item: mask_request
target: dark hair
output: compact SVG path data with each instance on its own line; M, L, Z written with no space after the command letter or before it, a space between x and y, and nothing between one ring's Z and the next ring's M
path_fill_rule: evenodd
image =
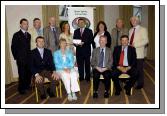
M104 25L104 31L107 31L107 27L104 21L99 21L96 28L96 31L99 32L99 26L100 24Z
M122 38L127 38L129 41L129 39L128 35L123 35L120 37L120 41Z
M81 20L85 21L84 22L86 21L82 18L80 18L79 17L78 22Z
M36 39L36 43L38 39L43 39L44 41L44 37L42 36L37 36Z
M38 18L34 18L33 21L34 22L37 20L41 20Z
M24 18L23 17L20 21L20 23L21 25L23 21L29 22L28 21L28 20Z

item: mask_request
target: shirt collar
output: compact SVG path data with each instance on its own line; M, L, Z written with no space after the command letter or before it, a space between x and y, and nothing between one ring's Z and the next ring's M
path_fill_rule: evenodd
M140 25L136 25L138 26L132 27L136 29L139 28Z
M44 49L45 48L41 48L37 47L37 48L39 51L43 51Z
M21 30L23 33L28 32L26 31L21 28Z

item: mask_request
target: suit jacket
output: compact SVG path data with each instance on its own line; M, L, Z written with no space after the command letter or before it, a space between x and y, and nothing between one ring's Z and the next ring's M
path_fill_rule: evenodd
M99 60L100 52L100 47L94 49L92 54L91 65L93 69L99 65L99 62L100 58ZM105 52L105 58L104 63L106 68L107 67L109 69L111 69L112 63L112 53L110 48L106 47Z
M137 59L143 59L145 55L145 47L148 43L149 42L148 39L148 33L146 29L146 28L143 27L139 25L136 27L133 43L134 43L134 47L136 48ZM129 31L129 41L130 43L131 36L133 32L133 28L132 27Z
M106 47L110 48L111 47L111 43L112 39L109 32L107 30L106 32L105 30L104 35L107 36L107 42ZM97 48L96 47L94 40L92 44L93 48ZM95 39L96 36L98 32L95 33L93 38Z
M128 64L130 66L133 68L134 67L136 67L136 51L134 47L128 46L127 54ZM113 57L113 67L111 68L116 69L117 67L118 65L119 67L119 63L120 55L122 50L122 46L120 45L121 46L117 46L114 48Z
M116 28L113 28L111 33L112 39L112 50L114 50L114 47L117 46L116 44L117 36L117 30L119 30L115 27ZM119 36L118 41L118 45L122 45L121 44L120 41L120 37L123 35L128 35L129 33L128 34L128 29L126 28L122 28L119 33L119 34L118 38Z
M45 44L45 48L47 48L51 50L52 52L58 49L59 47L59 41L60 29L57 27L55 27L56 34L56 38L55 38L50 26L48 26L44 28L44 32ZM57 40L57 44L56 42Z
M27 35L27 39L24 34L20 29L18 32L14 33L12 40L11 47L11 49L14 59L18 61L22 61L23 62L28 60L30 53L30 44L31 36L28 32Z
M43 59L42 58L38 49L36 48L32 50L31 53L31 70L33 75L36 75L34 74L39 73L44 70L50 71L54 71L55 69L53 61L53 57L51 51L48 49L44 48Z
M79 28L75 30L74 33L73 39L79 39L83 42L85 43L81 46L76 46L76 56L91 56L91 45L93 41L93 35L92 30L91 30L87 28L85 28L83 33L81 38L80 29L80 28Z
M31 35L31 50L36 48L36 38L39 36L35 28L34 27L28 30L28 31ZM39 29L42 31L41 36L43 36L43 29Z
M74 68L74 56L71 50L67 49L65 53L66 60L64 61L63 59L61 50L59 50L55 51L53 55L54 59L54 63L57 70L62 70L66 67L67 68L71 68L69 69Z

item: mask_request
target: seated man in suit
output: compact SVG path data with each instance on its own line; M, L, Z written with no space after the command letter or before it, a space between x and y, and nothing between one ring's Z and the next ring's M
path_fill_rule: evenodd
M112 63L112 56L111 49L106 47L107 41L107 37L105 35L101 35L99 41L100 47L97 48L93 50L91 62L91 65L93 69L93 88L94 86L93 90L94 88L93 98L97 98L98 96L98 91L99 81L100 81L99 79L101 74L103 75L104 79L105 90L104 97L107 98L109 97L109 93L108 93L110 86L111 73L110 71Z
M114 77L114 83L116 90L115 95L120 95L121 88L119 83L119 79L118 77L123 73L128 74L130 77L128 81L126 83L125 87L124 87L126 91L126 94L129 95L130 95L130 91L132 86L134 85L137 72L136 71L136 51L134 47L130 46L128 46L128 43L129 39L127 35L122 35L120 38L121 45L120 46L116 46L114 49L113 56L113 65L112 70L113 68L112 77Z
M56 82L58 81L56 81L59 77L57 73L56 75L55 67L53 61L53 57L51 51L48 49L44 48L44 37L40 36L39 35L36 39L36 44L37 48L33 49L31 55L31 67L32 73L35 78L35 82L40 93L41 97L41 99L45 99L46 97L46 91L45 91L43 83L44 83L44 78L48 78L49 82L50 80L51 82L50 88L47 89L47 91L50 97L54 97L55 95Z

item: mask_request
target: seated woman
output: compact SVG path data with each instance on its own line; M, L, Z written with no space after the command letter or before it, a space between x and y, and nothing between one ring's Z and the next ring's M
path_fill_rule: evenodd
M78 76L79 76L77 71L74 68L74 57L73 52L69 49L66 48L67 44L65 39L61 38L60 41L59 46L60 44L60 49L54 52L53 57L54 57L54 61L56 69L56 71L60 76L60 77L62 80L65 86L65 88L67 92L68 96L68 100L70 101L75 100L77 100L77 97L75 93L79 91L80 91L80 89L78 83Z

